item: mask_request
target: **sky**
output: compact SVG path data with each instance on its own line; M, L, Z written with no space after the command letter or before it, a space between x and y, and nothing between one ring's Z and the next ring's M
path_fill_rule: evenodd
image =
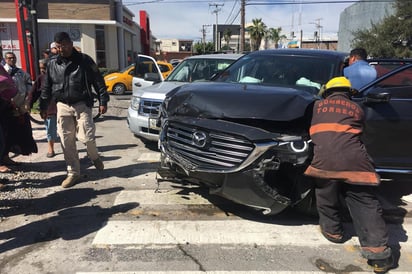
M240 24L240 0L146 0L123 0L123 4L135 14L134 20L139 24L139 10L145 10L149 15L152 33L157 39L167 39L171 38L184 39L190 39L195 41L202 41L202 29L205 24L206 36L206 41L213 41L213 24L235 24ZM304 38L313 37L315 31L320 31L322 38L332 37L336 39L339 26L339 16L342 11L357 1L339 0L332 1L328 0L246 0L245 15L245 24L260 17L267 27L277 28L281 26L283 34L289 37L293 30L296 36L302 29Z

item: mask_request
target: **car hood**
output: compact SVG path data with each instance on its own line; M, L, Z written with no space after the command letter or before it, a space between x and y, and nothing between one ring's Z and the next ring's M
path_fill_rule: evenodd
M183 85L188 84L187 82L164 81L159 83L139 89L134 90L133 92L133 96L141 97L142 98L161 99L163 100L166 94L172 90Z
M275 121L289 121L304 116L307 107L313 103L318 97L307 91L290 88L258 85L211 82L203 83L199 82L188 85L182 86L167 95L164 107L168 116L176 115L191 116L204 118L227 119L238 119L242 118L272 120Z
M115 72L114 73L110 73L110 74L104 76L104 78L105 80L109 78L116 77L120 77L124 74L116 72Z

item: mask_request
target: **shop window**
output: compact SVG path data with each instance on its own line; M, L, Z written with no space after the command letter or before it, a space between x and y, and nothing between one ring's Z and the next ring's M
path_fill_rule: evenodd
M98 67L106 67L106 57L105 38L105 33L104 26L100 25L96 25L95 29L96 35L95 44L96 42L96 62Z

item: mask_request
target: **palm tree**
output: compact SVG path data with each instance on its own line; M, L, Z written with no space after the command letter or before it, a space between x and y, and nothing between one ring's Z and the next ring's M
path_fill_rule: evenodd
M226 43L227 48L229 48L229 43L232 35L232 31L229 29L225 29L223 33L223 36Z
M275 48L278 48L279 46L279 42L281 39L285 39L287 38L286 35L280 35L282 28L280 27L276 28L269 28L267 34L268 39L274 42L275 46Z
M246 28L246 31L248 31L250 36L251 42L251 49L254 51L259 49L262 39L265 35L267 28L267 27L263 22L261 18L256 18L258 19L252 19L252 25Z

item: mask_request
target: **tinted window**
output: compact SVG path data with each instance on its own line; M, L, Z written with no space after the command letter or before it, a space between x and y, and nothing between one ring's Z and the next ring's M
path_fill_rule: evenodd
M245 56L221 75L217 81L267 85L273 85L300 88L312 87L317 90L331 78L338 75L340 71L340 64L333 59L315 58L313 57L299 56L261 55L263 56Z
M235 61L234 60L222 59L186 59L177 66L168 77L167 81L171 81L188 82L209 80L213 75L220 72L226 68Z

